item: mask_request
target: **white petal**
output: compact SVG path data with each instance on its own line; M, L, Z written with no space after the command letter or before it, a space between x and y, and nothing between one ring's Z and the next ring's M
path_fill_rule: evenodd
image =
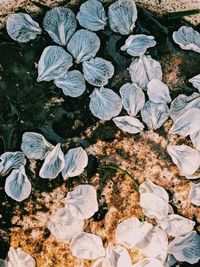
M92 265L92 267L104 267L103 264L105 260L105 258L103 257L101 257L96 260L95 261Z
M152 224L145 222L140 222L136 217L132 217L130 218L125 220L118 224L115 235L116 242L123 245L127 248L130 249L134 248L136 244L142 241L147 234L151 229L153 227Z
M171 103L170 110L170 116L174 122L178 117L179 117L185 113L188 110L192 108L200 108L200 94L195 92L192 95L188 96L187 96L183 94L178 95Z
M170 267L174 266L174 265L177 261L172 254L168 254L165 262L164 267Z
M152 193L144 193L140 194L140 205L145 216L146 216L153 219L162 219L166 217L168 215L169 211L169 206L167 201L160 197Z
M29 254L25 252L20 248L15 249L15 248L10 247L8 254L8 267L34 267L36 266L36 262L35 261Z
M113 120L116 126L123 131L126 132L133 134L138 133L144 130L144 125L136 118L134 118L130 116L121 116L119 117L115 117Z
M130 116L136 116L139 111L141 110L145 103L145 96L141 88L140 88L135 84L125 83L120 89L120 94L122 98L122 102L123 106L127 112Z
M169 253L173 255L178 261L183 262L181 261L187 262L191 264L193 264L197 263L200 259L200 237L195 231L190 232L187 236L181 237L176 237L173 241L169 243Z
M153 79L157 79L162 80L162 71L161 66L159 62L151 58L151 56L147 56L143 55L136 59L132 62L129 68L129 74L130 72L132 82L138 84L138 86L142 88L143 89L145 89L149 81Z
M190 185L190 189L188 198L191 203L197 206L200 206L200 186L199 182L198 184L191 183Z
M5 176L7 174L13 169L19 169L21 165L25 165L26 164L26 160L24 154L22 152L18 151L16 152L6 152L0 156L0 174L1 176Z
M72 253L72 255L80 259L84 259L93 260L97 258L105 255L105 249L104 249L102 241L100 237L96 235L84 232L83 233L76 235L72 240L70 244L70 249Z
M52 215L48 224L48 229L50 230L51 234L55 236L58 240L63 241L69 241L76 235L82 232L83 230L84 224L84 220L80 219L78 219L72 216L69 209L67 207L65 208L60 208L56 213Z
M147 93L149 97L149 100L155 103L169 103L171 102L171 98L169 93L169 89L168 86L159 80L157 79L153 79L148 83L147 88Z
M195 148L199 150L200 150L200 131L197 132L192 134L191 133L190 137L194 147Z
M0 260L0 267L8 267L8 261L1 259ZM12 267L12 266L11 265L11 267Z
M60 147L60 144L57 144L51 152L49 152L40 170L39 175L42 178L53 179L57 177L58 175L63 169L65 165L65 162L64 155Z
M72 35L75 31L77 26L77 22L75 16L75 15L71 9L64 7L55 7L50 10L46 12L43 22L43 26L45 31L47 31L50 36L53 40L56 43L62 46L65 46Z
M94 214L98 209L97 195L94 187L90 185L80 185L76 187L73 191L70 192L69 191L65 200L66 204L68 205L72 215L73 216L80 219L88 219L94 215Z
M125 267L132 267L132 261L130 256L127 250L123 247L119 245L114 246L110 243L109 243L106 249L106 254L105 259L102 266L105 267Z
M147 258L145 259L144 259L135 264L132 265L132 267L164 267L162 263L157 259L153 258Z
M84 170L88 163L88 158L87 154L83 149L82 147L79 147L71 149L65 155L65 165L63 170L62 171L62 175L64 179L65 180L70 177L74 177L80 175Z
M144 181L141 185L140 183L139 190L139 192L140 194L145 193L152 193L158 196L167 202L169 202L169 196L166 190L162 187L155 184L149 180L148 181Z
M22 141L21 148L26 157L30 159L38 159L43 160L46 156L49 151L50 151L55 147L45 139L44 136L38 133L32 132L25 132L22 137Z
M24 166L23 165L18 169L20 170L13 170L9 176L7 178L5 184L5 191L8 196L17 201L20 202L28 198L31 193L31 184L26 175L25 172Z
M199 168L200 164L200 152L197 150L185 145L168 145L167 147L167 151L171 157L173 162L177 165L180 171L180 174L185 176L189 176L195 173L198 168Z
M168 239L166 234L163 230L158 227L153 227L146 236L142 242L141 242L136 246L139 251L147 257L160 259L159 260L163 263L164 263L167 255L168 243Z
M192 109L188 110L182 115L176 119L173 125L170 130L170 133L177 134L185 137L191 134L193 134L200 130L200 109L196 108L190 108Z
M113 117L117 116L121 112L122 106L121 98L112 90L110 89L101 87L100 89L95 88L91 95L90 96L90 102L89 106L91 111L94 116L102 120L109 120Z
M155 130L161 127L167 120L169 116L169 109L167 105L162 103L157 104L150 101L147 101L141 111L141 114L143 122L145 122L150 129Z
M124 51L125 51L132 56L136 57L145 54L147 49L156 45L156 42L153 36L149 36L142 34L137 34L135 35L130 35L126 41L124 46L121 47L121 50Z
M77 31L76 31L72 37L71 38L67 46L68 51L71 53L76 60L76 63L79 63L84 61L89 60L94 57L95 57L100 47L100 40L98 36L94 33L88 30L82 29Z
M189 78L189 82L191 82L195 88L197 88L199 91L200 93L200 74L199 74L195 76L190 79Z
M72 71L66 72L65 74L61 76L54 80L55 85L60 88L61 88L64 94L71 97L78 97L83 94L86 88L85 82L83 74L79 71L78 70L74 70Z
M194 227L195 223L195 222L184 217L176 214L170 214L165 218L161 220L157 220L158 225L170 236L176 237L186 235L192 231Z
M50 81L55 79L67 72L68 70L72 65L72 58L70 54L68 53L62 48L58 46L49 46L44 49L44 50L40 58L38 65L38 77L37 82L44 81Z
M80 6L80 10L77 15L77 18L81 26L90 30L95 31L103 30L105 27L107 23L106 22L107 19L103 5L98 1L96 0L88 0Z
M9 35L13 40L20 42L27 42L36 38L38 34L41 34L42 30L39 26L39 24L32 19L28 14L22 13L17 13L9 15L8 20L7 18L6 28Z
M88 61L84 61L83 64L83 69L84 77L88 83L95 86L99 86L99 87L107 84L109 79L114 75L114 67L111 62L108 61L102 58L96 57L97 58L93 58Z
M137 18L137 11L135 3L133 0L118 0L109 6L108 13L110 26L113 31L119 33L123 35L129 35L132 31L135 26L135 22Z
M187 50L191 50L200 53L200 34L191 27L183 26L179 28L179 30L174 32L173 35L173 39L182 49Z

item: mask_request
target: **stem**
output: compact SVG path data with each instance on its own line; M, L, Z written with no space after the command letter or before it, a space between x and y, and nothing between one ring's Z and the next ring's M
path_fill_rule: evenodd
M145 220L145 215L143 213L141 216L141 221L144 222Z
M111 165L103 165L99 168L106 169L110 169L121 172L125 174L131 178L133 182L136 189L138 190L139 188L139 184L135 181L134 177L125 170L119 167Z

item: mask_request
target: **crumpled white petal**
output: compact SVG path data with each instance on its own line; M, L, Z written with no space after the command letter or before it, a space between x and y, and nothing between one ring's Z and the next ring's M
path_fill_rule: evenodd
M64 155L60 147L60 144L57 144L53 149L51 152L49 152L40 170L39 175L42 178L53 179L57 177L58 175L63 169L65 165L65 162Z
M62 48L58 46L49 46L44 49L44 50L42 54L38 63L38 76L37 80L38 82L43 81L49 81L54 80L65 73L73 64L72 63L72 56L68 53Z
M197 206L200 206L200 183L194 184L196 183L192 183L191 182L190 187L188 198L191 203Z
M199 151L200 149L200 131L197 132L192 134L190 134L190 138L193 144L194 148L198 149ZM199 110L200 112L200 109Z
M169 244L169 253L173 255L178 261L183 262L187 262L191 264L193 264L197 263L200 259L200 237L197 233L196 231L192 231L192 232L185 236L181 237L177 237L172 241Z
M172 254L167 254L167 256L166 260L164 264L164 267L170 267L174 266L174 265L177 261Z
M169 132L172 134L177 134L185 137L191 134L193 134L199 131L200 131L200 109L198 108L192 108L188 110L184 113L184 114L177 118L174 123Z
M26 157L30 159L37 159L44 160L48 152L52 150L55 147L45 139L44 136L38 133L32 132L25 132L22 137L22 141L21 148Z
M119 116L121 117L117 117L113 118L113 121L118 128L125 132L132 133L130 134L135 134L140 132L143 131L144 127L144 125L136 118L134 118L130 116Z
M102 120L109 120L113 117L118 116L121 111L122 107L122 103L121 99L118 94L117 94L112 90L107 88L101 87L100 89L96 88L94 90L90 96L90 102L89 106L91 111L94 116Z
M198 168L199 168L200 164L200 152L197 150L186 145L168 145L167 147L167 151L171 157L173 162L176 164L180 171L180 174L187 177L195 173Z
M87 154L83 148L82 147L78 147L76 148L70 149L65 156L65 165L63 170L62 171L62 175L64 179L65 180L69 178L70 177L74 177L80 175L84 170L88 163L88 158Z
M179 117L185 113L188 110L192 108L200 108L200 94L195 92L192 95L188 96L187 96L183 94L178 95L171 103L170 110L170 116L174 122L178 117Z
M48 229L50 230L51 234L55 236L56 238L57 239L61 241L69 241L76 235L82 232L83 230L84 224L84 220L76 218L72 216L70 211L67 207L65 208L60 208L56 213L51 216L48 225Z
M162 71L161 66L159 62L151 58L151 56L149 55L147 56L143 55L138 58L137 58L131 63L129 67L129 71L131 78L132 82L137 84L137 85L143 89L146 89L146 87L149 81L153 79L157 79L162 80Z
M132 267L164 267L162 263L158 259L154 258L147 258L145 259L144 259L135 264L132 265Z
M98 210L98 206L96 190L92 185L83 184L85 185L80 185L76 187L73 191L69 192L68 193L65 202L68 206L72 215L76 218L81 219L88 219L94 215L94 213Z
M35 267L36 265L36 263L34 259L26 252L25 252L20 248L15 249L15 248L10 247L7 258L8 262L8 267Z
M135 26L135 22L137 18L137 11L135 3L133 0L118 0L109 6L108 13L110 28L115 32L119 33L123 35L129 35L132 31Z
M161 81L157 79L152 79L147 85L147 95L149 96L149 100L155 103L162 103L166 104L171 102L171 98L169 93L169 89L168 86Z
M116 242L119 244L121 244L127 248L130 249L134 248L136 244L142 241L150 230L152 229L153 225L147 222L140 222L137 217L133 217L135 216L132 217L127 219L118 224L115 235Z
M142 241L136 245L136 248L143 254L147 257L151 258L155 258L159 259L162 263L164 263L167 256L168 242L167 234L163 230L156 226L151 229L143 240L144 241Z
M165 218L168 215L169 211L169 207L168 200L169 202L169 197L165 189L155 184L150 181L145 181L139 186L140 200L140 205L144 214L145 215L150 218L161 219Z
M6 28L9 35L13 40L20 42L28 42L31 40L35 39L37 36L37 35L42 33L42 29L40 28L38 23L31 18L30 15L23 13L16 13L9 15L9 16L6 23Z
M139 190L139 192L140 194L145 193L152 193L160 197L161 198L162 198L167 202L169 202L169 196L167 192L164 188L160 186L155 184L149 180L148 181L144 181L141 185L140 183Z
M71 9L64 7L59 6L61 7L55 7L48 11L47 11L43 20L43 25L45 32L46 30L54 42L62 46L65 46L72 35L75 31L77 26L77 23L75 15Z
M166 217L168 215L169 211L169 205L167 201L162 198L152 193L144 193L140 194L140 205L145 216L146 216L153 219L162 219Z
M97 58L93 58L88 61L84 61L83 64L83 72L85 80L92 85L101 87L102 86L107 84L109 79L114 75L114 67L111 62L108 61L102 58L96 57Z
M86 88L86 86L83 74L79 71L78 70L75 70L67 72L65 74L61 76L54 80L55 85L60 88L61 88L64 94L71 97L77 97L81 96L84 92Z
M82 259L93 260L99 257L101 257L105 255L105 249L104 249L102 241L100 237L96 235L84 232L82 232L74 237L71 242L70 245L70 250L73 256L78 257L76 258Z
M199 74L195 76L190 79L189 78L189 82L193 84L193 86L199 90L200 93L200 74Z
M176 214L170 214L165 218L161 220L157 220L158 225L170 236L175 237L186 235L192 231L194 227L195 223L195 222L184 217Z
M142 34L137 34L135 35L130 35L126 41L124 46L121 47L121 50L124 51L125 51L132 56L136 57L145 54L147 49L156 45L156 42L153 36L149 36Z
M17 201L20 202L28 198L31 193L31 189L32 187L30 182L25 172L25 169L23 165L18 169L14 170L13 170L10 175L6 178L5 187L5 191L8 196Z
M18 151L16 152L6 152L0 156L0 175L3 176L7 175L12 169L19 169L20 166L26 164L26 160L24 154L22 152Z
M145 103L145 96L141 88L139 87L135 84L125 83L120 89L120 94L122 98L122 103L124 108L130 116L136 116L139 111L141 110Z
M132 267L132 261L130 256L127 250L123 247L119 245L114 246L110 243L109 243L106 249L106 255L102 265L102 267L124 267L124 266L128 267Z
M107 23L107 19L103 5L97 0L88 0L80 6L80 10L77 15L77 19L82 27L86 28L92 31L96 31L103 30L105 27Z
M181 26L178 31L173 32L173 39L182 49L187 50L191 50L200 53L200 34L191 27L185 26Z
M68 51L71 53L76 60L76 63L78 63L89 60L92 58L94 58L100 47L100 40L96 33L90 31L88 30L83 29L76 31L74 34L71 38L67 46Z
M147 101L141 111L141 114L143 122L145 122L150 129L155 130L159 128L166 122L169 117L169 109L167 105L162 103L157 104L152 102L153 101Z

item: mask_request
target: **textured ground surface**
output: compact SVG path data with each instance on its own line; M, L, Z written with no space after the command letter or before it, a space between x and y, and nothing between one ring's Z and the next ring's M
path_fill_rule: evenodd
M88 166L82 175L64 182L61 177L49 182L38 177L38 173L41 163L32 161L27 164L27 173L31 181L33 188L30 198L19 204L5 196L4 189L4 178L0 182L0 242L1 246L0 257L5 258L9 245L16 247L20 246L37 260L37 267L72 267L91 266L90 262L83 262L72 257L69 251L68 244L56 241L47 228L47 223L50 215L63 205L63 199L67 193L80 183L92 183L96 188L98 193L99 211L89 220L85 221L85 231L100 235L105 245L113 239L116 226L120 221L133 215L140 218L142 214L139 204L139 195L129 177L121 173L101 169L102 165L109 164L116 165L128 171L140 183L148 179L165 188L170 196L170 202L176 213L180 214L196 221L196 230L200 231L200 210L187 201L190 181L179 176L179 172L166 152L167 143L191 144L189 140L167 135L172 122L170 119L158 132L151 132L146 129L142 134L134 135L125 134L118 130L111 121L103 123L94 118L88 110L88 101L91 88L81 97L75 100L65 96L51 83L36 84L38 60L43 50L51 41L45 33L37 40L29 45L21 46L10 40L3 29L0 36L3 36L0 46L0 86L1 90L0 107L0 128L2 136L0 134L0 152L19 149L23 132L30 130L42 132L48 140L54 143L61 142L65 153L69 148L81 145L85 148L89 156L89 162ZM180 21L167 22L163 19L157 21L155 17L150 17L142 8L139 12L139 20L141 25L157 38L158 44L155 48L150 49L150 54L161 63L163 71L163 80L170 88L172 98L181 93L191 94L194 90L188 82L189 78L199 73L200 58L196 53L183 51L173 44L171 37L171 30L179 27ZM116 74L108 86L118 92L121 85L130 80L126 67L130 64L130 58L118 52L125 39L108 31L104 34L100 34L103 46L99 55L112 61L116 68ZM28 1L22 0L14 1L9 0L0 2L0 19L3 24L7 14L16 10L24 10L36 14L45 11L45 6L41 6L42 1ZM188 8L198 8L198 1L145 1L137 1L159 12L167 8L171 11L176 11ZM46 0L45 5L52 6L70 1ZM130 251L134 262L140 257L135 251ZM164 34L169 24L170 31ZM200 17L196 17L196 22L200 21ZM72 5L79 1L71 1ZM136 31L141 31L138 25ZM5 142L1 137L5 136Z

